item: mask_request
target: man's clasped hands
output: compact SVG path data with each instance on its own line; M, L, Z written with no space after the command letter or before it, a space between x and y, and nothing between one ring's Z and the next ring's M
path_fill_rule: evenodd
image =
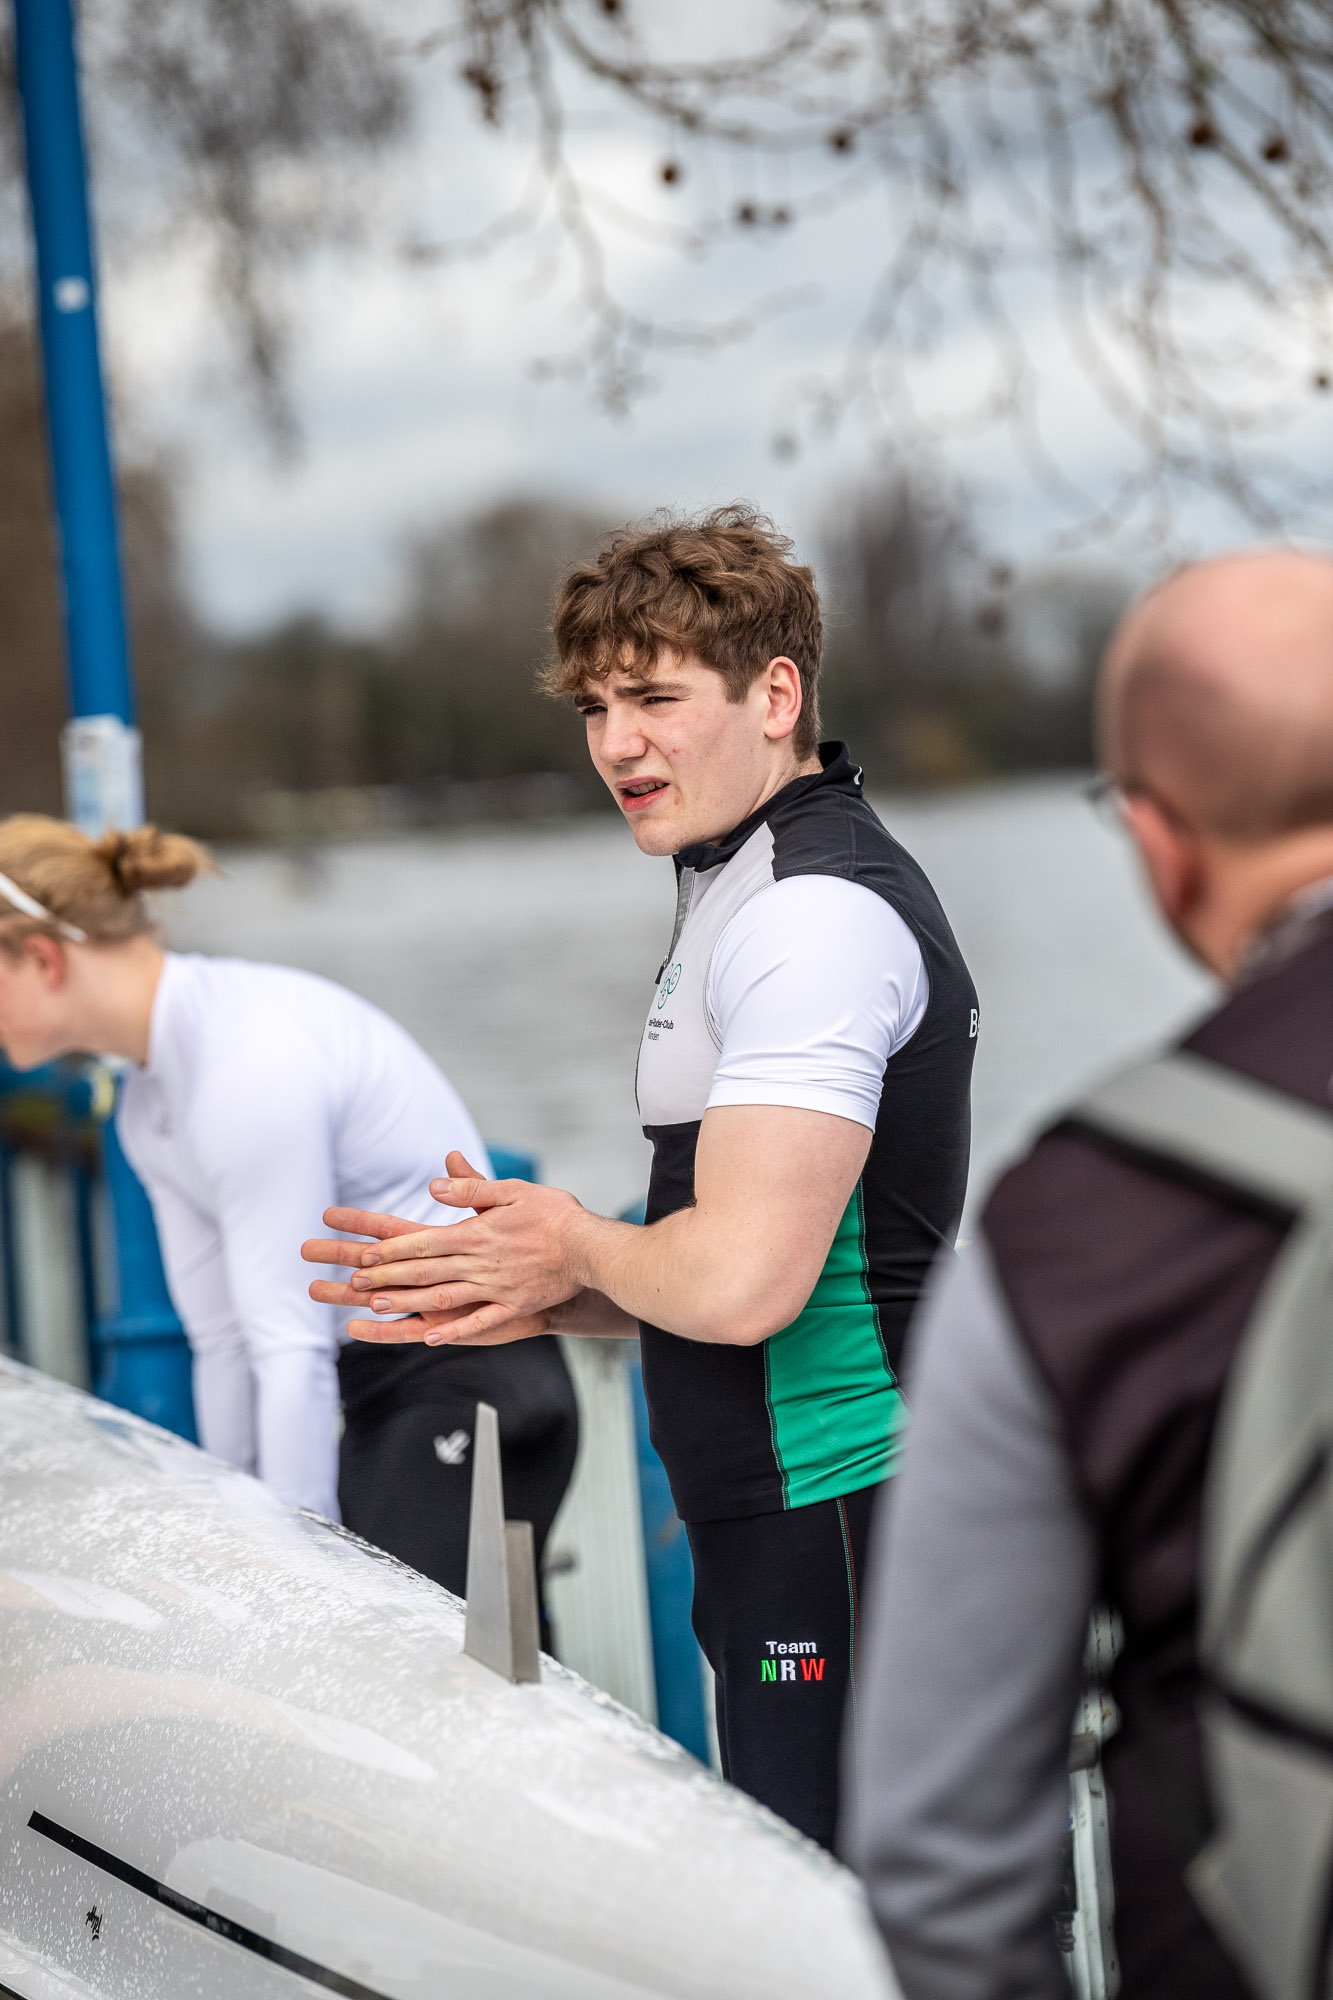
M578 1295L584 1286L574 1262L581 1205L567 1192L521 1181L488 1181L456 1151L446 1158L447 1177L430 1183L431 1196L447 1207L475 1211L469 1218L439 1227L422 1226L399 1217L351 1208L331 1207L323 1213L324 1225L348 1235L305 1241L300 1252L307 1262L351 1268L347 1280L314 1280L308 1290L315 1301L392 1318L353 1317L346 1328L352 1337L373 1342L478 1345L502 1344L548 1332L553 1309Z

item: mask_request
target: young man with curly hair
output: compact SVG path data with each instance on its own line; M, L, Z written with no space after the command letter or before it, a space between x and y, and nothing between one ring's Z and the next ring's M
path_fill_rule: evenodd
M905 1328L935 1256L956 1231L967 1176L969 1083L977 1026L977 995L928 880L863 799L861 774L841 744L817 742L822 620L813 575L763 517L740 507L616 535L559 590L547 691L573 700L585 719L590 754L643 853L673 858L679 887L674 931L653 985L637 1072L638 1108L654 1154L645 1228L600 1218L557 1189L480 1181L457 1154L433 1192L477 1216L436 1231L330 1210L328 1224L380 1238L374 1246L309 1244L311 1260L360 1264L348 1285L316 1284L316 1295L408 1317L352 1323L363 1339L501 1342L545 1331L640 1335L651 1428L694 1554L694 1627L716 1674L718 1732L725 1774L827 1847L836 1837L839 1730L852 1679L858 1588L873 1497L897 1458L905 1418L897 1378Z

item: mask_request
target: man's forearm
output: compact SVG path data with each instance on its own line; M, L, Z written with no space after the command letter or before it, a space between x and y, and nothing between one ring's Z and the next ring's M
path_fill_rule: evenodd
M598 1292L632 1322L645 1321L692 1340L729 1344L757 1344L794 1318L804 1299L788 1308L781 1272L769 1258L757 1259L751 1247L695 1206L646 1227L612 1221L584 1211L574 1221L569 1248L571 1269L587 1291Z
M695 1202L645 1228L591 1215L566 1191L523 1183L482 1181L451 1154L452 1177L431 1184L442 1205L478 1212L447 1227L399 1233L390 1219L331 1208L325 1217L331 1228L353 1227L380 1240L353 1245L313 1240L302 1249L308 1259L354 1266L347 1285L320 1281L311 1291L322 1303L365 1304L376 1316L395 1316L398 1339L503 1340L509 1322L561 1312L575 1330L573 1301L583 1291L601 1294L626 1316L701 1342L756 1345L796 1320L812 1292L869 1147L870 1130L842 1116L777 1106L714 1108L704 1118L695 1155ZM588 1330L624 1332L597 1307Z
M584 1338L635 1338L638 1332L638 1322L602 1292L588 1287L551 1310L549 1332Z

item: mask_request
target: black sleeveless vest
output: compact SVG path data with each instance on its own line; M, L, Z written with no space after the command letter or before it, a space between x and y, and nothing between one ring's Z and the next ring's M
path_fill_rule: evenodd
M714 870L736 871L734 881L710 887L704 914L795 875L829 875L861 884L889 902L914 932L930 982L927 1012L911 1039L887 1062L871 1151L809 1303L793 1324L754 1348L693 1342L648 1325L642 1327L643 1372L653 1441L666 1467L678 1513L686 1521L736 1517L807 1505L870 1486L892 1468L904 1417L897 1381L905 1330L935 1256L956 1232L965 1192L969 1144L969 1086L978 1022L976 993L943 911L922 870L886 830L862 795L861 776L841 744L825 744L821 772L794 780L724 839L684 849L676 858L682 891L676 931L645 1030L645 1045L670 1012L679 1062L691 1066L669 1123L644 1125L654 1153L647 1212L649 1223L690 1204L694 1197L694 1153L711 1079L710 1063L698 1063L700 1037L680 1035L680 1005L701 1006L716 921L704 927L693 957L689 901L693 878Z

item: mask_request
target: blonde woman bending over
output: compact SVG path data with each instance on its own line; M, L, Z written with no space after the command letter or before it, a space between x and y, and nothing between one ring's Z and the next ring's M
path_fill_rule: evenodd
M339 1350L345 1314L311 1301L299 1248L312 1216L342 1205L389 1213L413 1225L442 1219L427 1184L453 1149L490 1173L486 1152L459 1095L405 1031L372 1005L325 979L289 968L170 952L159 943L143 891L183 886L214 864L198 843L148 827L94 842L67 822L25 814L0 821L0 1044L19 1070L79 1051L129 1059L116 1122L123 1150L151 1196L170 1293L190 1341L198 1432L206 1450L266 1480L284 1501L339 1518ZM354 1348L345 1361L349 1427L343 1454L344 1510L350 1525L439 1581L460 1590L467 1508L465 1450L478 1394L499 1407L508 1483L521 1482L529 1459L543 1492L528 1502L540 1540L572 1470L577 1428L572 1389L555 1341L539 1340L515 1383L495 1380L495 1355Z

